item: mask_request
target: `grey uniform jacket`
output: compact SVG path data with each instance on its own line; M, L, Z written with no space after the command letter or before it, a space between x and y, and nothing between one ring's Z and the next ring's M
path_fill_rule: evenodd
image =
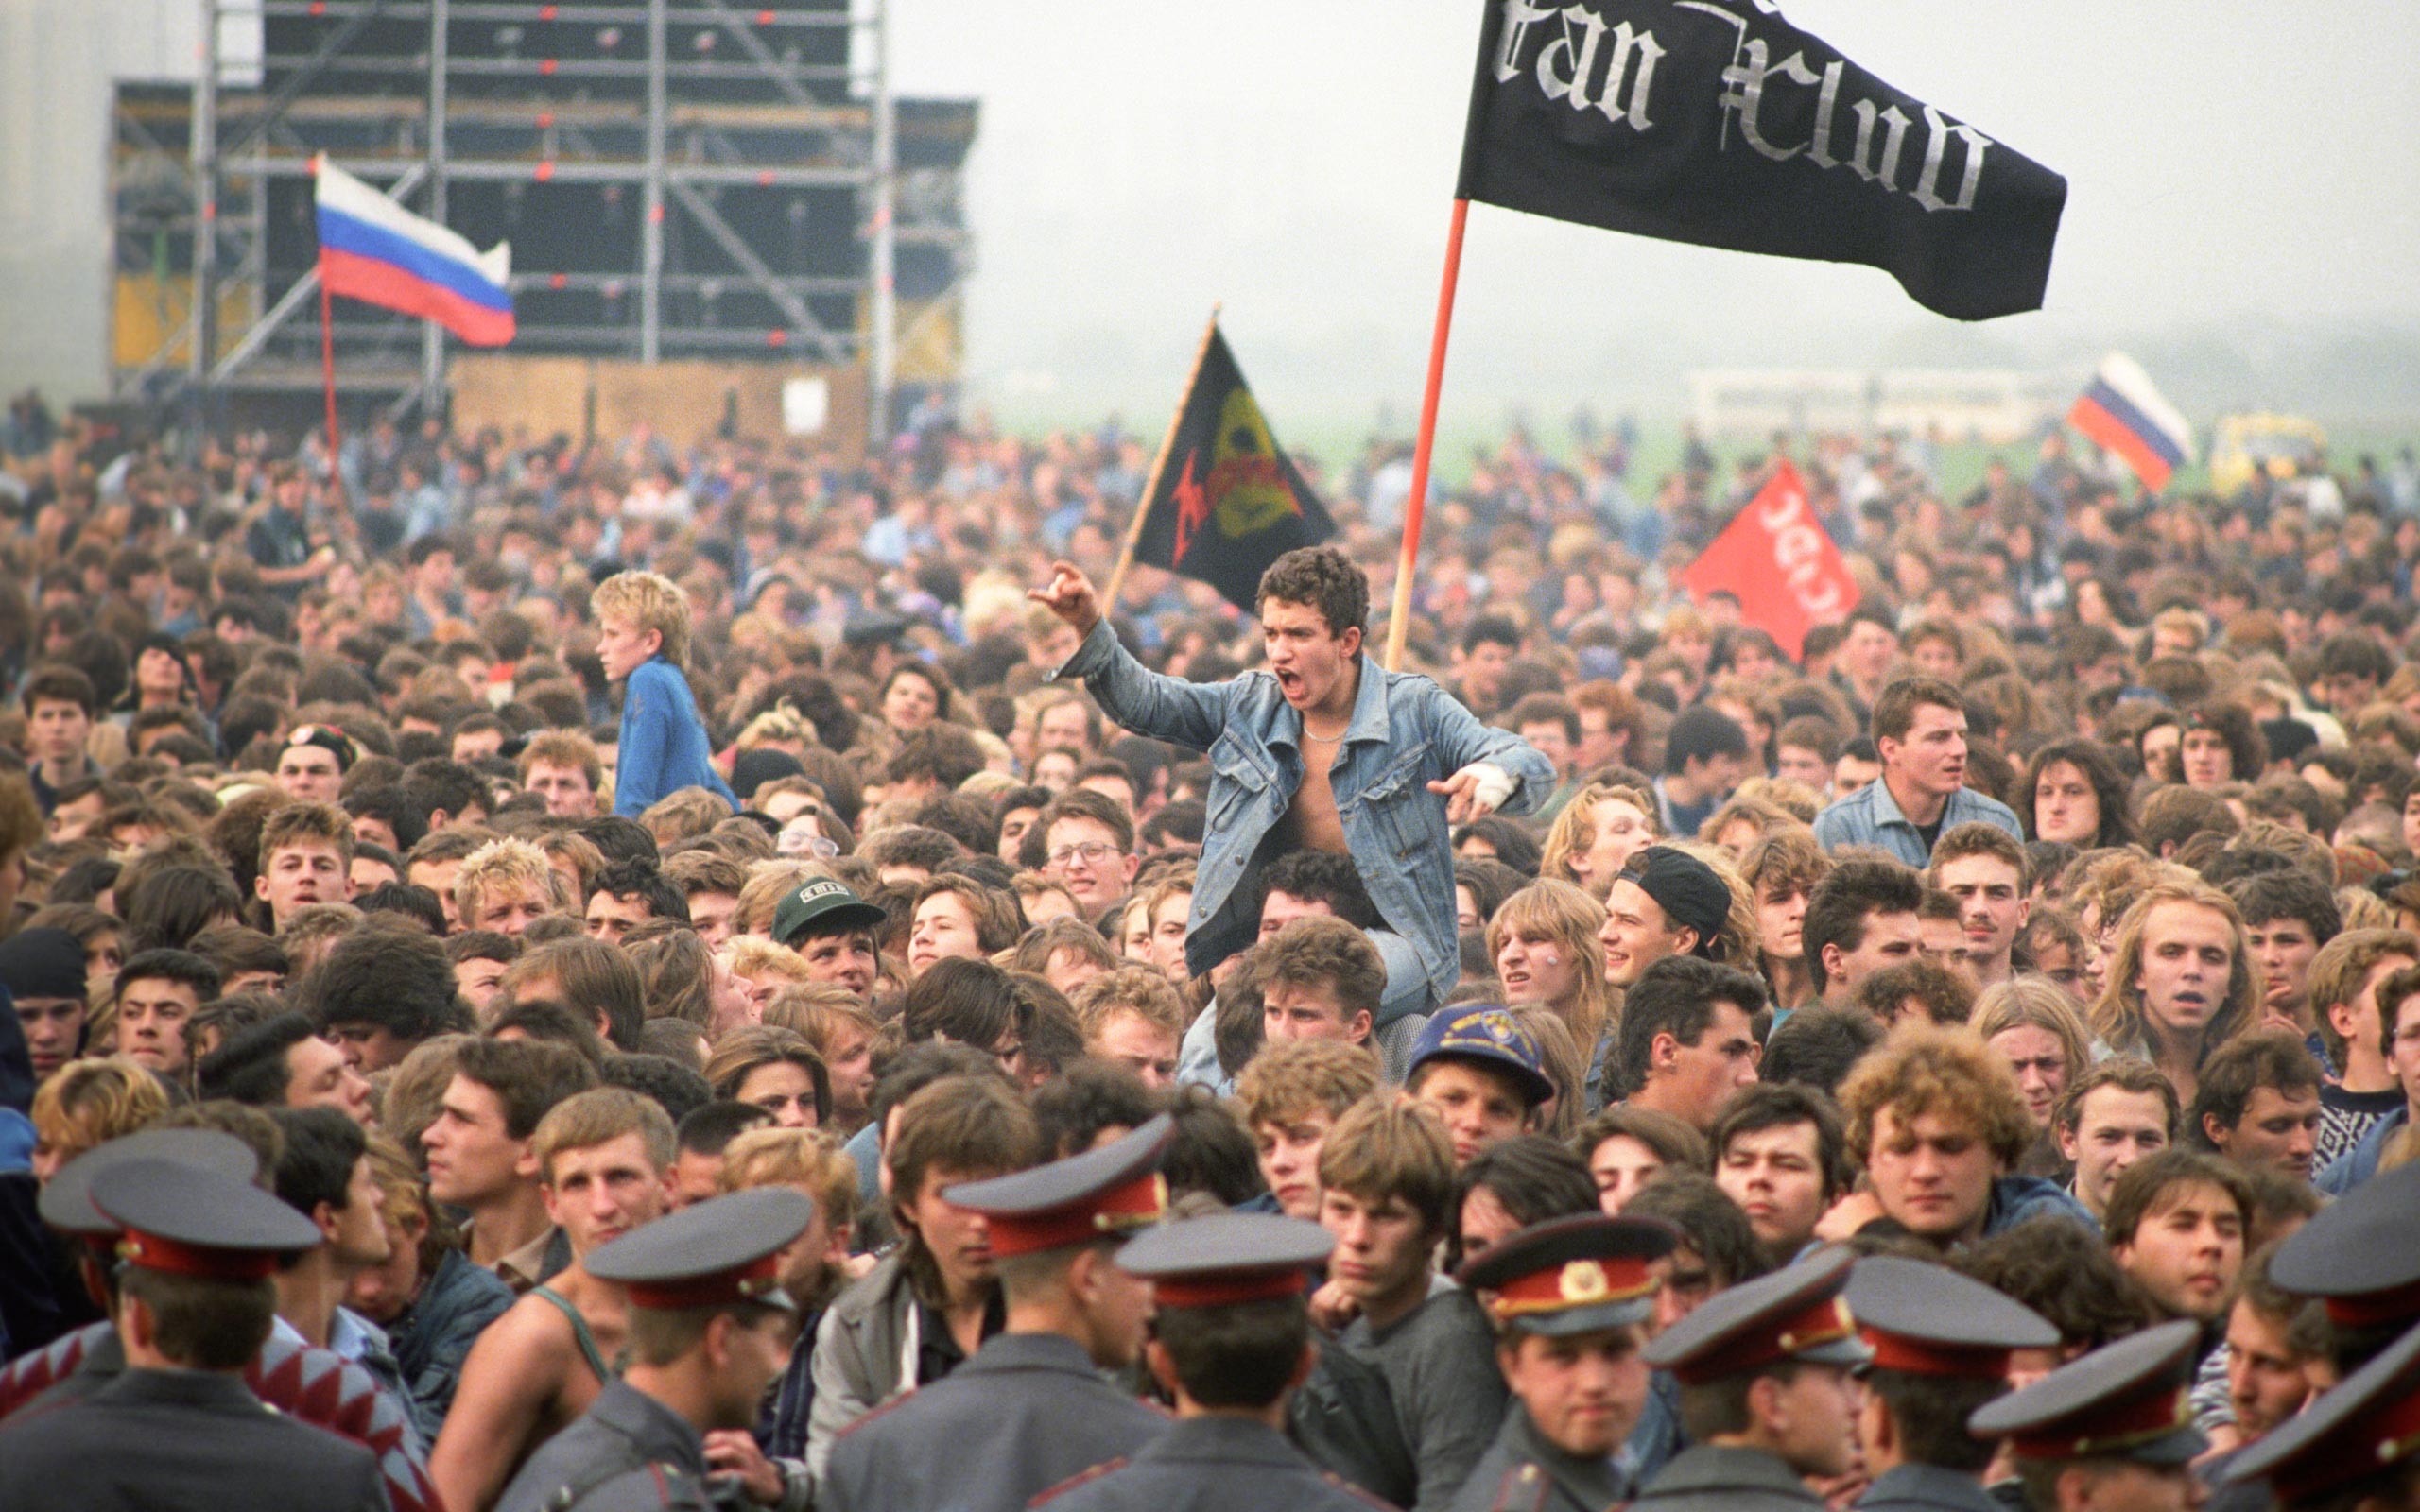
M1035 1499L1033 1505L1054 1512L1369 1512L1388 1505L1315 1467L1281 1434L1264 1424L1232 1417L1180 1419L1133 1455L1100 1466Z
M1525 1406L1516 1401L1507 1413L1498 1434L1452 1504L1452 1512L1604 1512L1622 1503L1628 1488L1611 1458L1584 1459L1571 1455L1545 1439L1537 1431Z
M1633 1504L1634 1512L1823 1512L1825 1503L1807 1490L1796 1475L1778 1458L1754 1450L1699 1445L1683 1452L1646 1486Z
M608 1382L588 1410L532 1454L504 1489L494 1512L628 1512L632 1509L708 1507L702 1438L694 1426L660 1402L620 1380Z
M1102 1380L1079 1344L1057 1334L1004 1333L994 1337L950 1376L859 1419L837 1437L814 1495L818 1512L1020 1512L1031 1498L1094 1466L1137 1452L1167 1428L1168 1418Z
M2000 1512L2000 1504L1986 1491L1976 1477L1927 1465L1902 1464L1876 1477L1854 1506L1860 1512Z
M283 1512L385 1512L390 1505L378 1462L369 1449L275 1413L233 1376L199 1371L130 1369L79 1400L17 1413L0 1430L0 1506L14 1512L211 1512L222 1508L276 1508Z

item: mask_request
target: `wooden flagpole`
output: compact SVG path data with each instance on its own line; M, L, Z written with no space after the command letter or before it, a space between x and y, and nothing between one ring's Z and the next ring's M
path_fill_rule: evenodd
M1141 534L1173 445L1206 357L1208 347L1216 335L1221 304L1214 303L1201 341L1180 395L1180 399L1137 504L1114 570L1100 595L1100 612L1107 618L1112 612L1135 558Z
M1447 344L1470 200L1459 198L1453 203L1448 241L1406 512L1402 545L1392 596L1383 664L1389 671L1398 670L1408 633L1413 579L1424 520L1426 494L1433 449Z
M338 475L337 455L339 445L333 348L331 297L325 276L322 271L319 288L320 312L322 330L322 357L329 480L333 482Z

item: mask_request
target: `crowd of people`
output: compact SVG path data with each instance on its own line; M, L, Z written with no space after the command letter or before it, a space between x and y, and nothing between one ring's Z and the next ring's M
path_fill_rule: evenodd
M1431 506L1402 670L1377 666L1406 480L1393 447L1314 479L1340 533L1270 568L1253 616L1148 566L1101 601L1150 458L1116 433L1024 439L937 420L862 463L731 438L589 441L370 426L337 451L246 433L140 445L24 398L0 428L0 1503L153 1506L147 1486L285 1503L515 1512L564 1506L1608 1508L2420 1508L2420 656L2412 652L2420 487L2410 467L2261 475L2240 497L2142 493L2050 435L1957 493L1927 447L1893 438L1796 437L1635 477L1626 431L1551 457L1516 432ZM1855 611L1785 646L1737 595L1684 596L1677 575L1789 454L1860 584Z

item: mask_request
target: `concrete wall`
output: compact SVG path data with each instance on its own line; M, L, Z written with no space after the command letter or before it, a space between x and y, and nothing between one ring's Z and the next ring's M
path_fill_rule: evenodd
M114 80L192 81L199 52L201 0L0 0L0 387L10 393L38 385L55 404L104 396L110 295L108 171L112 93ZM229 16L223 22L227 52L239 60L258 58L258 18Z

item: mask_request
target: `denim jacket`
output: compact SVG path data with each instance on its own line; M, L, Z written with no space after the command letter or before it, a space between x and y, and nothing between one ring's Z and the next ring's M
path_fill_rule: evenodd
M1415 946L1436 1000L1442 1002L1459 978L1460 961L1450 842L1444 801L1426 787L1478 761L1493 763L1516 781L1500 812L1518 815L1537 808L1557 782L1550 762L1516 735L1484 726L1433 680L1419 674L1389 673L1364 653L1359 689L1330 782L1345 838L1382 920ZM1259 670L1216 684L1198 684L1150 672L1123 648L1104 618L1055 677L1080 677L1109 717L1128 730L1208 753L1213 770L1204 837L1188 922L1186 966L1197 976L1253 943L1259 933L1253 893L1243 882L1263 862L1304 776L1301 716L1285 699L1272 674Z

